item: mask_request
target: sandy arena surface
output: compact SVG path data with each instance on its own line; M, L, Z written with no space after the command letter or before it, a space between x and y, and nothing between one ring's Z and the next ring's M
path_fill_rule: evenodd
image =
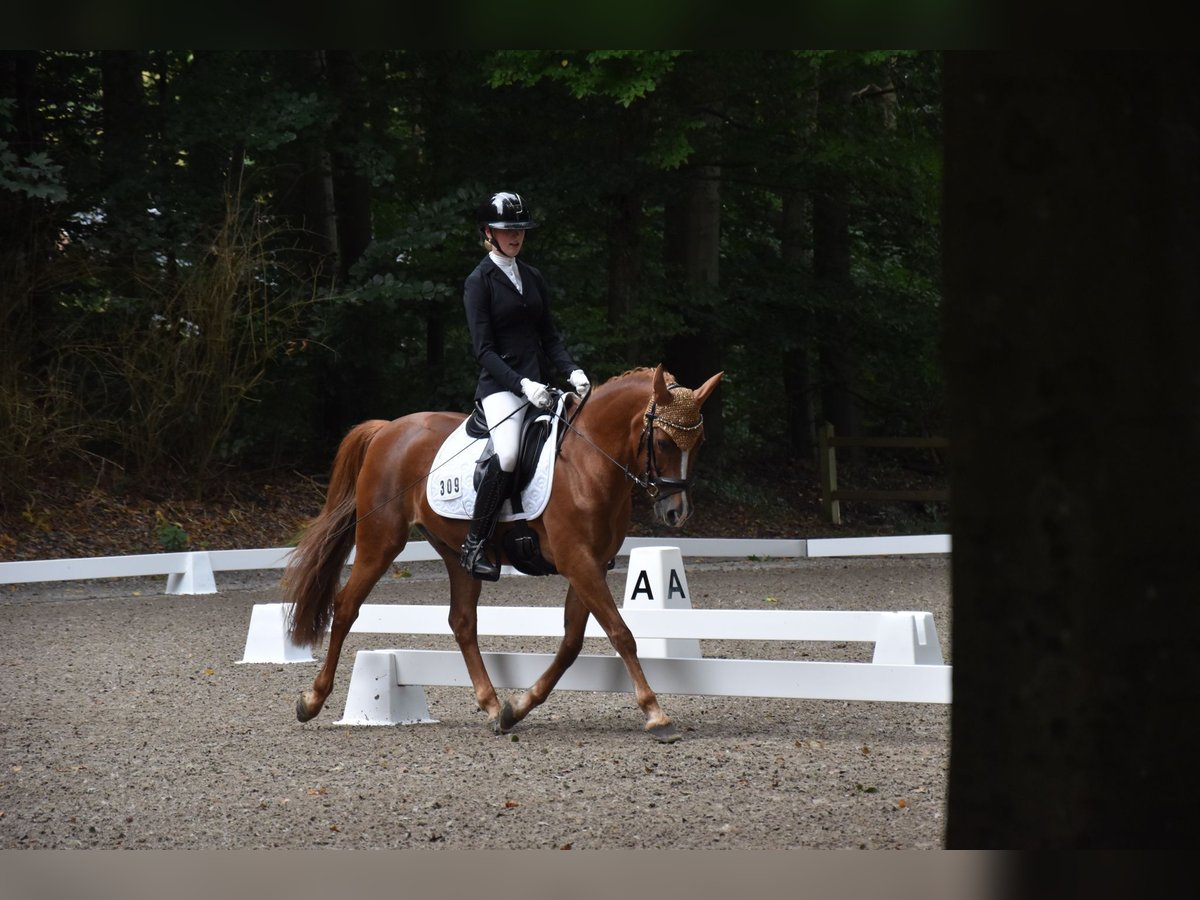
M396 646L455 649L452 638L351 634L326 710L308 724L295 721L294 702L316 673L316 664L240 664L253 603L280 602L279 572L217 573L217 595L164 596L165 577L0 586L0 848L264 848L649 849L943 848L951 710L939 704L748 699L659 694L664 707L684 732L682 742L660 746L642 733L642 716L630 695L558 690L509 736L493 736L467 688L427 688L433 724L387 727L339 727L356 650ZM911 610L932 612L946 663L951 662L949 560L941 556L848 559L684 560L694 608ZM870 662L871 644L702 641L704 656ZM413 563L380 582L368 603L446 604L445 572L440 563ZM559 606L567 586L561 578L510 577L485 587L482 604ZM482 650L552 652L551 638L484 638ZM624 593L627 559L621 558L609 579L619 604ZM605 653L608 643L588 638L584 653Z

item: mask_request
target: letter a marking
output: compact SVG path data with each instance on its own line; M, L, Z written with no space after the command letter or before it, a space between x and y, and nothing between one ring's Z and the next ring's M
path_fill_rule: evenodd
M671 569L670 574L668 594L669 599L677 594L684 599L687 599L685 591L677 573L675 569Z
M653 593L649 583L648 574L646 570L642 570L639 574L633 591L630 599L636 599L640 593L644 592L649 600L654 601Z

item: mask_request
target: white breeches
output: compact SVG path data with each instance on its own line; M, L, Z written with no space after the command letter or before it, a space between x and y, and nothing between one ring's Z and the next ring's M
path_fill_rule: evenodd
M524 418L521 411L526 402L524 398L507 391L500 391L484 397L481 401L495 451L502 469L507 472L511 472L515 469L519 447L521 424Z

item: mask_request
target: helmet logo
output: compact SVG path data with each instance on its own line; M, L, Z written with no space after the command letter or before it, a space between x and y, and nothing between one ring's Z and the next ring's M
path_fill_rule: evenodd
M511 192L499 192L492 196L491 203L499 216L504 214L504 207L506 203L511 204L514 212L519 213L523 211L523 201L519 195Z

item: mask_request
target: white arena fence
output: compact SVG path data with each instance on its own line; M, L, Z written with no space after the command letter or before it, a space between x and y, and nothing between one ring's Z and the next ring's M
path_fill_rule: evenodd
M932 615L927 612L748 610L692 609L679 547L646 546L631 549L622 616L636 638L644 670L657 692L702 695L935 703L951 702L951 666L945 665ZM471 682L459 651L394 649L360 650L356 655L340 725L393 725L432 722L423 688L434 685L470 687ZM871 662L703 658L701 640L746 641L868 642L874 644ZM350 633L451 635L447 605L363 604ZM287 636L288 603L255 604L241 663L315 662L308 649L292 645ZM561 607L479 606L478 633L482 636L562 637ZM607 655L580 655L555 689L620 692L633 691L623 662L611 652ZM526 688L548 667L554 655L537 653L484 653L485 664L496 688ZM595 620L590 619L584 637L605 637Z
M939 703L951 702L951 667L944 664L932 616L927 612L734 610L692 609L681 556L739 558L829 557L949 554L948 535L796 540L763 539L679 539L664 547L662 538L628 538L618 553L630 558L622 614L637 640L644 670L657 692L699 695ZM397 725L430 721L424 685L471 686L459 652L392 648L357 652L341 725ZM76 559L0 563L0 584L167 575L167 594L215 594L215 572L282 569L293 548L259 550L207 551ZM871 642L875 646L871 662L703 658L699 644L700 640ZM242 663L314 662L309 650L291 645L287 633L288 603L254 604ZM360 633L449 635L448 606L364 605L351 631ZM479 635L562 637L560 607L479 607ZM612 653L604 656L581 655L559 682L558 690L632 691L623 662ZM525 688L551 663L550 653L484 653L484 659L496 688ZM411 542L396 563L441 559L427 542ZM593 620L584 636L603 637Z
M283 569L293 548L264 549L197 551L51 560L0 562L0 584L14 584L167 575L165 594L205 594L217 592L215 572ZM949 535L905 536L816 539L788 539L626 538L617 555L628 556L637 548L669 544L691 558L745 558L758 557L791 558L947 554L951 551ZM397 564L441 559L427 542L414 541L395 559ZM505 574L521 574L508 567L504 567ZM353 563L353 551L346 564Z

